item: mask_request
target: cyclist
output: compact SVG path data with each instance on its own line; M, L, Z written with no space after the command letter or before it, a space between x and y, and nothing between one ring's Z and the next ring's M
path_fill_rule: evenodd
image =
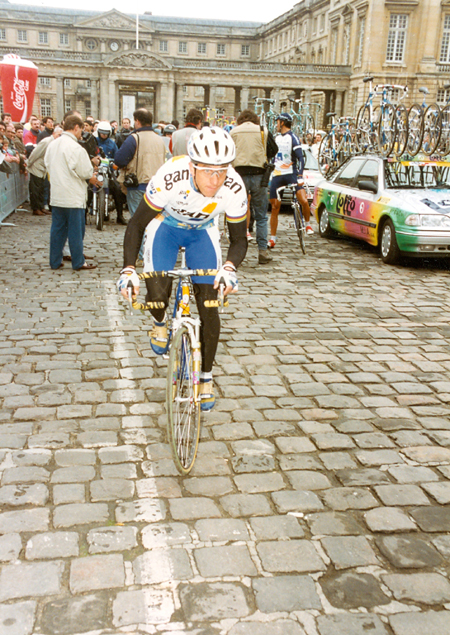
M215 402L212 378L212 369L220 333L220 322L217 308L205 307L205 300L216 300L219 281L225 284L224 295L238 291L236 270L246 255L247 245L246 231L247 195L242 179L230 164L235 159L235 145L229 134L222 129L215 127L195 131L188 141L188 156L173 157L158 170L149 183L143 199L128 225L124 242L124 265L117 285L123 296L127 298L127 285L131 280L134 296L139 292L139 280L134 267L145 229L144 272L170 270L175 266L179 247L185 247L186 263L190 269L219 269L216 277L193 277L194 290L201 323L202 368L200 377L201 409L205 411L213 409ZM168 333L166 311L170 295L172 282L170 278L155 277L146 281L147 301L162 302L165 308L150 310L155 321L150 341L154 353L163 354L168 350ZM217 216L225 212L230 241L226 262L222 264Z
M304 158L299 139L291 132L292 116L288 113L281 113L276 120L276 128L277 134L275 140L279 149L274 159L275 167L271 179L269 196L272 210L270 220L271 235L267 245L271 249L275 247L278 222L278 216L281 206L281 201L277 199L277 188L297 182L297 197L302 209L306 224L306 232L309 236L314 233L310 223L310 210L304 186L303 174L304 166Z

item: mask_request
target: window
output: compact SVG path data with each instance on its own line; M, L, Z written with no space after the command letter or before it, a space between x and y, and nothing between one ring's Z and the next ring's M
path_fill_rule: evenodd
M337 28L332 29L331 38L331 55L330 62L335 63L336 63L337 50L337 46L338 32Z
M64 103L65 105L65 112L69 112L67 111L72 110L72 103L70 99L66 99Z
M198 49L197 51L199 55L205 55L206 53L206 43L200 42L202 43L198 43Z
M66 33L60 33L60 45L69 45L69 35Z
M40 86L44 87L51 88L51 78L45 77L40 77L39 80Z
M446 63L450 62L450 15L446 15L444 22L443 33L441 45L440 59L438 60L442 63Z
M18 30L17 33L17 41L20 42L27 42L27 31L25 30Z
M320 31L324 31L325 27L325 14L322 14L320 17Z
M187 42L183 41L180 41L179 43L178 50L179 54L187 54Z
M378 162L373 160L368 160L363 167L360 172L358 176L358 183L361 181L369 181L376 185L378 189L378 184L379 166Z
M187 94L188 91L188 87L185 85L183 85L182 88L182 92L185 94Z
M70 88L71 86L71 80L69 79L64 79L64 88Z
M362 63L363 53L364 42L365 30L365 16L360 18L359 23L359 35L358 44L357 59L357 63L360 64Z
M86 101L85 104L85 115L86 117L91 116L91 101Z
M389 28L386 61L402 62L404 53L407 25L407 15L399 14L391 14Z
M41 110L41 117L50 116L51 116L51 100L48 98L44 98L40 100Z
M217 55L221 55L221 56L225 55L225 44L219 43L217 45Z
M316 34L317 32L317 28L318 20L316 16L313 21L313 34Z
M439 88L437 92L437 98L436 100L439 105L442 106L446 105L447 103L450 99L450 89Z
M91 38L90 38L86 40L86 48L91 51L96 49L97 45L97 41L95 39Z
M344 65L348 65L349 63L350 45L350 24L346 23L344 27L344 41L343 60L342 60Z
M48 44L48 32L39 32L38 39L38 43L41 44Z
M0 28L0 40L5 41L6 39L6 29L2 28Z
M335 180L336 183L347 186L351 185L355 177L365 160L357 158L352 160L344 167Z
M91 86L91 81L92 80L88 79L86 81L86 87L90 88Z
M245 56L246 57L250 55L250 45L242 45L241 48L241 56Z
M159 51L162 52L168 52L168 41L166 40L161 40L159 43Z

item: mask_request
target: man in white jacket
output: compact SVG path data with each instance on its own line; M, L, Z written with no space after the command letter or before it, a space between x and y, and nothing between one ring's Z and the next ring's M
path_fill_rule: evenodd
M50 267L55 270L62 266L63 248L68 238L72 261L72 268L77 271L95 269L96 265L86 263L83 253L83 242L85 227L85 211L87 196L87 181L96 186L100 185L93 171L93 166L86 151L78 142L81 137L83 126L83 121L79 115L69 115L64 121L64 131L61 136L49 145L44 161L49 175L51 191L52 224L50 234Z

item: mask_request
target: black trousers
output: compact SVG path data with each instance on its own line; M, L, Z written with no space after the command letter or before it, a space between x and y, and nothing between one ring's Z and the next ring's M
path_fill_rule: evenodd
M45 204L45 186L46 180L45 178L41 178L30 173L29 190L30 200L30 204L33 211L42 210Z

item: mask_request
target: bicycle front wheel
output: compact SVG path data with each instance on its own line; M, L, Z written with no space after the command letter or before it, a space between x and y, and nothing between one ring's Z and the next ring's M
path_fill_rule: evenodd
M175 333L171 346L168 366L166 399L167 417L167 433L174 461L178 471L183 475L187 475L193 467L197 452L200 434L200 404L194 383L194 355L200 356L200 352L194 351L189 331L185 326L181 326ZM200 367L199 360L196 360L196 367Z
M306 254L306 246L305 235L306 225L298 202L294 204L294 220L296 231L298 236L301 249L304 255Z

